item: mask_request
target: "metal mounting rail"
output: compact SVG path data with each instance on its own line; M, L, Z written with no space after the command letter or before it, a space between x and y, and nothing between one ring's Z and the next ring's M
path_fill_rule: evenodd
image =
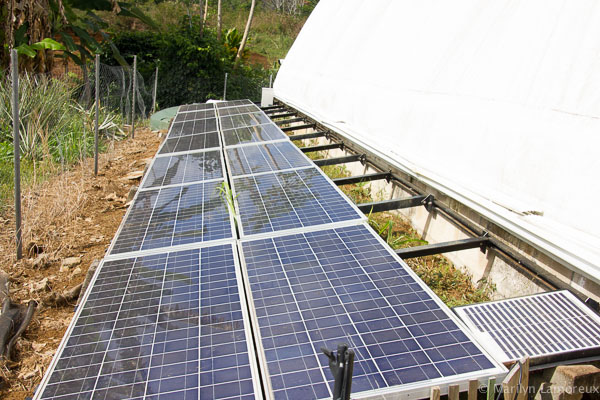
M483 236L481 237L473 238L427 245L418 246L414 247L399 249L395 251L397 255L404 259L428 256L433 255L475 248L480 248L483 252L490 242L488 237Z
M341 143L333 143L329 144L312 146L302 147L298 148L303 152L306 153L311 152L324 151L334 149L343 149L345 144Z
M354 162L359 161L363 163L366 162L366 155L363 154L361 155L356 154L354 155L340 157L330 158L315 160L312 161L318 166L324 166L340 164Z
M285 127L280 129L284 132L288 132L292 131L305 129L314 128L316 125L312 123L308 124L306 124L289 127Z
M297 115L297 113L295 112L283 112L285 113L273 114L268 116L272 119L277 118L287 118L292 117ZM286 111L288 110L283 110Z
M286 124L300 122L304 122L305 120L304 118L300 117L296 118L294 118L282 120L278 120L274 122L278 125L278 126ZM273 118L272 115L271 118Z
M368 182L376 180L381 180L385 179L389 182L392 178L392 172L379 172L377 173L373 173L369 174L346 177L333 179L333 182L338 186L350 184L355 184L364 182Z
M504 260L516 266L524 273L528 274L533 281L550 290L563 289L573 290L573 288L548 272L531 260L525 257L507 245L495 238L489 237L487 241L487 248L493 249ZM455 225L464 231L474 235L477 241L485 233L481 228L452 209L435 199L428 193L419 188L409 180L404 179L392 172L391 180L405 190L416 195L426 196L424 205L429 212L441 212ZM359 161L365 165L367 161L368 154L363 147L352 142L345 142L346 151L351 151L358 154L349 156L314 160L314 163L318 166L334 165ZM389 165L384 161L382 165L377 162L378 158L374 156L373 160L369 159L369 163L376 169L381 170L389 169ZM342 140L346 138L334 132L327 132L327 134L318 135L336 138ZM303 135L290 135L291 140L308 139L312 137ZM286 111L293 112L293 108L286 105L282 106L281 101L276 99L280 107L285 107ZM352 179L356 177L334 179L338 185L347 183L337 183L347 179ZM305 120L313 122L316 127L317 121L305 116ZM584 299L581 294L577 294L580 298ZM303 114L298 112L299 116Z
M419 195L411 197L400 199L395 199L375 202L363 203L357 204L357 206L363 213L367 214L373 212L375 213L380 212L395 210L414 207L424 205L424 200L428 197L423 195Z
M281 105L275 105L271 106L261 107L261 109L265 112L282 109L285 109L285 106Z
M321 132L317 132L309 133L305 134L293 135L288 136L290 140L294 141L295 140L302 140L323 137L327 136L328 132L322 131Z

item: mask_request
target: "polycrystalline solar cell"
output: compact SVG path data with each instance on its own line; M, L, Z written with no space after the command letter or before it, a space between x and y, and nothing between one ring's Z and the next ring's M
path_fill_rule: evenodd
M221 128L224 130L247 127L250 127L263 124L268 124L273 122L262 112L257 112L255 113L234 115L230 116L221 116L220 118Z
M461 307L455 309L457 313L476 335L490 337L499 347L503 354L499 354L497 358L505 362L527 357L533 358L586 350L595 348L600 350L600 318L568 291L559 291Z
M173 123L169 132L168 137L176 137L197 134L212 132L217 132L217 122L216 118L206 119L193 121L177 122Z
M235 178L233 182L242 228L242 236L313 226L344 221L361 220L365 217L356 210L352 204L342 196L335 186L326 179L317 168L310 168L298 170Z
M221 117L239 114L243 114L261 112L260 108L255 105L247 105L243 106L239 106L219 109L219 114Z
M249 127L239 128L235 129L223 130L223 139L226 146L231 146L256 142L261 142L281 140L287 139L287 136L273 123Z
M211 109L209 110L205 110L190 112L180 112L175 116L174 122L193 121L201 120L206 119L212 119L216 117L215 110Z
M255 399L256 369L246 333L245 305L240 298L240 282L236 275L236 262L232 244L123 259L104 262L87 298L84 302L45 385L41 386L37 398L46 399L165 399Z
M219 181L211 181L202 183L142 191L139 192L128 213L110 251L111 255L142 250L155 249L172 246L232 238L232 223L230 215L225 203L218 193L218 186L223 182Z
M365 391L394 388L400 393L405 385L428 387L453 379L460 380L460 374L474 373L480 377L494 375L505 370L489 358L458 326L451 313L414 274L364 225L243 242L241 248L259 334L259 344L264 355L261 360L275 399L331 399L332 378L326 357L322 355L320 348L336 349L339 343L347 343L356 353L352 385L353 396Z
M220 141L218 132L211 132L213 133L200 134L187 136L175 137L173 138L169 137L165 140L158 153L159 154L164 154L173 153L216 148L220 148Z
M247 99L242 99L240 100L236 100L220 102L216 103L218 109L226 108L231 107L235 107L245 105L251 105L255 104L251 101Z
M215 106L211 103L196 103L194 104L184 105L180 106L178 112L186 112L204 110L213 110Z
M223 170L220 150L215 150L170 156L156 157L141 186L144 189L172 185L197 182L207 180L223 178Z
M228 160L230 169L233 176L250 174L311 166L312 162L294 145L290 141L272 143L237 147L227 149L226 153Z

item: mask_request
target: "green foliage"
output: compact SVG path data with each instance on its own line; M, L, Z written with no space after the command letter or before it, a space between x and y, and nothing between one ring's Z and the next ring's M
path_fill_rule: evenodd
M50 38L46 38L42 40L31 45L23 43L16 47L18 54L22 54L31 57L36 57L37 51L50 50L54 50L54 51L67 49L63 45Z
M233 195L233 191L229 185L226 181L225 181L218 185L216 189L219 194L226 205L229 211L233 215L236 226L238 217L235 208L235 199L238 197Z
M268 80L269 73L262 68L242 65L234 71L230 49L225 45L217 41L215 32L211 29L200 30L201 22L198 16L192 16L191 22L185 15L177 26L160 33L151 31L140 32L130 31L119 32L114 35L113 42L125 59L131 60L135 53L138 57L138 69L146 81L150 78L156 66L159 65L159 78L157 94L157 102L164 108L192 102L203 102L209 99L222 98L225 72L229 73L227 95L228 99L249 98L256 101L260 100L260 89ZM115 60L104 56L103 63L114 64ZM232 32L230 39L234 39Z
M92 132L93 126L92 119L88 116L94 111L83 109L72 99L76 89L71 81L48 78L44 76L35 77L25 74L19 78L20 151L23 158L36 162L42 160L58 162L64 164L71 163L92 154L94 141ZM12 105L11 101L12 91L10 81L5 77L0 77L0 161L9 161L13 151L12 140ZM115 119L119 117L102 109L100 117L104 134L117 130Z
M241 44L244 35L235 28L231 28L225 33L224 38L224 42L223 44L225 48L232 60L236 57L239 48ZM243 53L247 53L247 49L245 49Z

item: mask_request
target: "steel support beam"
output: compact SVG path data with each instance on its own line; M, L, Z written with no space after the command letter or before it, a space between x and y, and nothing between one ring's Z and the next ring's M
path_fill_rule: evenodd
M396 250L396 254L400 256L403 259L428 256L433 255L457 251L476 248L485 249L489 242L489 237L478 237L476 238L472 238L454 241L440 243L407 248Z
M312 152L322 151L334 149L343 149L345 144L341 143L330 143L330 144L302 147L298 148L303 152L305 153Z
M339 185L355 184L363 182L368 182L376 180L380 180L384 179L389 182L392 178L391 172L377 172L379 173L374 173L362 175L340 178L333 179L333 181L336 185L341 186Z
M290 134L289 139L293 141L298 140L311 139L316 138L323 137L327 136L327 132L322 131L320 132L316 132L304 134L295 135L291 135Z
M407 208L416 207L422 205L424 200L427 197L423 195L419 195L406 198L381 201L376 202L364 203L358 204L357 207L365 214L395 210Z
M321 159L312 161L318 166L323 166L340 164L353 162L360 161L364 163L366 160L366 155L360 155L356 154L356 155L345 156L341 157Z
M306 124L288 127L281 128L282 131L284 132L288 132L305 129L312 128L316 127L315 126L315 124L311 123L310 124Z
M294 118L283 120L278 120L274 122L278 125L278 126L291 123L301 122L305 122L305 119L301 117L297 117L299 118ZM274 118L272 115L271 118Z
M266 111L270 111L272 110L286 108L282 105L273 105L271 106L261 107L261 111L262 110L266 112Z
M286 112L284 113L277 114L275 113L268 116L272 119L275 118L286 118L295 116L298 114L295 112ZM286 111L288 110L283 110Z

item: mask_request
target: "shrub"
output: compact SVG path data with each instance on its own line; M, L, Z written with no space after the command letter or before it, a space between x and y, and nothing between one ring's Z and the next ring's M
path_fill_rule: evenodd
M182 18L181 23L175 28L167 28L165 32L154 32L150 31L138 32L131 31L115 33L113 42L128 61L132 60L134 55L138 55L138 69L146 81L150 79L156 66L159 66L157 101L161 108L194 102L203 102L216 96L222 97L225 73L229 73L227 98L249 98L256 101L260 99L260 88L268 82L268 72L261 67L242 65L234 70L234 61L230 50L222 43L217 41L215 32L207 27L200 35L200 20L198 16L192 16L191 27L189 17ZM117 62L108 56L110 52L105 48L103 62L113 65Z

